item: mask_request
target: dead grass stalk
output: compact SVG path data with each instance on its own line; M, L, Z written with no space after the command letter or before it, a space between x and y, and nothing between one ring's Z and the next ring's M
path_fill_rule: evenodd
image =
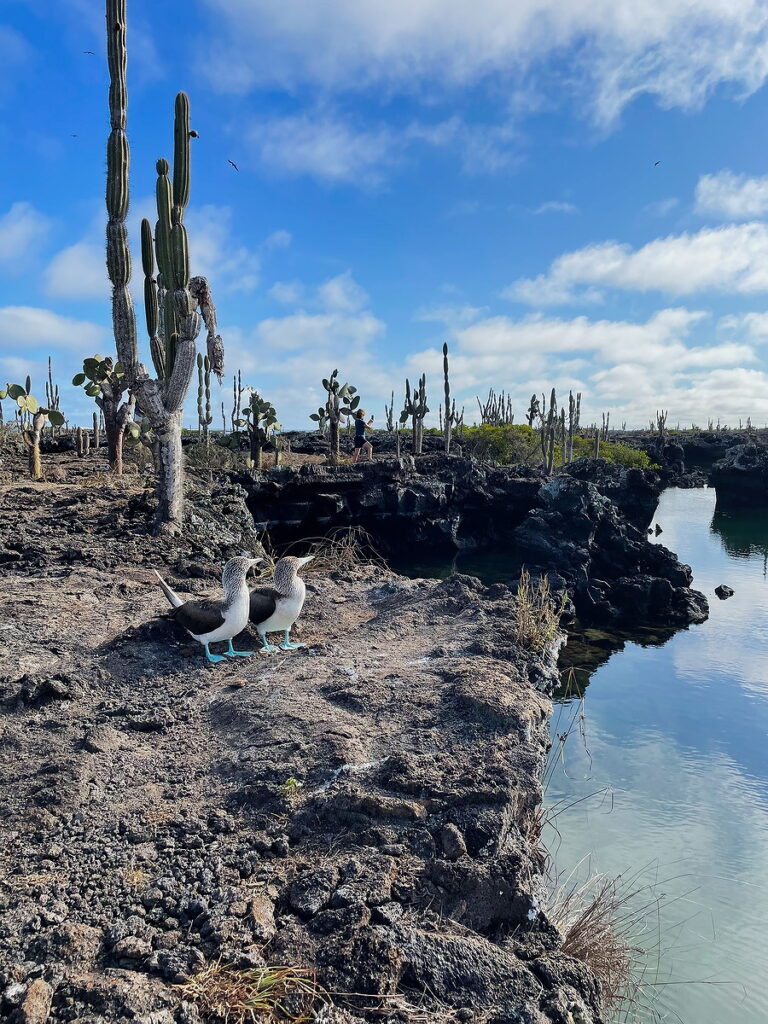
M209 965L177 987L183 998L195 1003L207 1019L229 1024L271 1024L275 1022L289 1022L303 1024L311 1020L313 1008L320 1002L325 1001L325 994L318 984L314 971L285 966L270 966L241 970L220 962Z

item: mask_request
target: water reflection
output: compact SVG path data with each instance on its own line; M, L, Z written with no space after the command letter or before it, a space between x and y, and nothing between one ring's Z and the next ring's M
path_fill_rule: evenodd
M710 528L713 534L719 537L726 552L733 557L749 558L755 555L762 556L764 574L768 560L768 509L726 509L716 508L713 515Z
M585 631L567 654L590 681L586 697L586 741L574 737L566 743L563 762L553 774L546 800L558 808L557 829L548 836L561 868L580 863L612 875L643 870L655 891L667 894L642 943L662 950L657 965L659 985L647 989L661 998L662 1019L695 1024L763 1024L768 1018L768 889L768 626L768 580L765 575L768 535L765 518L745 510L715 512L713 490L671 490L663 494L656 517L664 531L659 540L694 567L694 585L710 599L710 620L673 635L606 637ZM736 594L722 603L713 594L719 583L728 583ZM603 789L612 798L574 802ZM562 715L568 715L568 701L562 701Z

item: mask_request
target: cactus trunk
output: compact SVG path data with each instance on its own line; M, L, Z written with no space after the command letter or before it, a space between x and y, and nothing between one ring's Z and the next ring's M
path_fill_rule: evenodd
M157 477L158 518L161 523L172 524L181 524L183 515L184 489L183 484L182 421L183 410L179 409L168 415L162 428L158 430L155 448L155 462Z
M339 424L338 419L332 417L329 424L330 430L330 465L337 466L340 460L340 447Z
M28 448L28 463L30 478L34 481L41 480L43 477L40 446L42 427L45 421L36 414L29 429L25 430L23 436Z

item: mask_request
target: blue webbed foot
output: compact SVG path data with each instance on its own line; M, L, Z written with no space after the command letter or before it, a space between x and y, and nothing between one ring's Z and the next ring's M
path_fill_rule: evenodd
M239 651L234 649L231 639L228 644L228 649L226 655L230 657L249 657L255 653L251 651L246 652L244 651Z
M208 661L213 664L224 661L226 660L224 655L218 655L211 652L208 645L209 644L205 644L205 654Z
M306 644L298 642L291 641L289 632L286 629L283 643L279 646L283 650L291 650L306 647Z
M262 645L262 653L271 653L276 652L280 649L278 647L269 643L265 635L261 635Z

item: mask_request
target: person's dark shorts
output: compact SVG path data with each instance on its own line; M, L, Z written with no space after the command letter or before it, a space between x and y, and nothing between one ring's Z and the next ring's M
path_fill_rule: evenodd
M355 437L354 442L354 448L361 448L365 445L367 440L364 435L360 435Z

